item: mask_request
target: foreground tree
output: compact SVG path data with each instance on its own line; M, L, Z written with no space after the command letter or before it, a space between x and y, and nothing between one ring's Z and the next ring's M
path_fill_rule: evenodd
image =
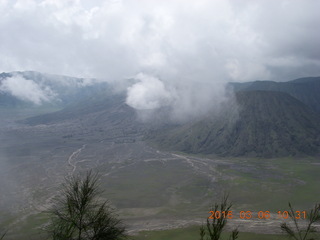
M232 204L228 202L228 195L225 195L222 200L220 204L215 203L210 212L212 213L212 217L207 218L206 228L203 224L200 228L200 240L205 240L205 237L208 236L206 239L213 240L219 240L221 239L221 235L226 225L230 215L229 215L232 205ZM237 229L234 229L231 234L229 238L230 240L234 240L238 238L239 232Z
M3 240L6 234L6 232L0 232L0 240Z
M308 212L307 215L308 222L307 222L306 226L302 227L298 222L297 214L296 213L300 211L294 211L294 210L291 204L289 202L289 216L293 223L293 227L292 227L286 223L282 223L281 225L281 229L285 232L290 239L301 240L311 240L320 239L320 237L314 225L316 222L320 222L320 204L316 204L313 209Z
M125 230L120 220L118 220L114 212L109 205L107 201L102 202L98 200L98 196L102 193L98 189L98 176L89 171L83 179L79 176L69 178L63 186L60 197L55 200L54 205L51 211L49 211L52 216L51 221L47 229L52 239L57 240L117 240L124 239L126 236L124 232Z

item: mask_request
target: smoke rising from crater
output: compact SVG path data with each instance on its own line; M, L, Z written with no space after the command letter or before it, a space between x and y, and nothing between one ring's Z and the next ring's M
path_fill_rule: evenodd
M160 80L152 76L147 75L140 72L135 78L138 82L129 87L127 93L127 97L126 101L128 105L138 110L151 110L162 107L170 105L170 102L173 100L172 95L165 87L164 83Z
M170 81L170 79L162 79L142 73L140 73L134 77L137 82L127 89L127 96L126 103L130 106L136 109L140 113L140 117L144 120L152 120L158 112L156 111L166 109L166 115L168 121L184 121L199 117L211 112L219 110L222 103L232 98L232 95L226 90L224 82L211 82L202 81L196 82L188 81L184 82L174 81Z

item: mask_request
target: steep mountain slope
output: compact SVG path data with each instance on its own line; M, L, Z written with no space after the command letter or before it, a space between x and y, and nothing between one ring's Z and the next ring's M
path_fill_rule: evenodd
M250 82L244 83L229 83L236 91L253 91L258 90L271 91L275 91L284 92L289 94L304 103L310 107L314 110L320 112L320 77L310 77L306 78L302 78L286 82L261 81Z
M29 107L32 105L29 103L27 103L15 97L8 93L2 92L0 90L0 106L1 108L24 107Z
M86 99L79 103L65 108L59 111L25 119L23 122L30 125L39 125L43 124L55 126L63 126L67 127L65 137L74 139L83 136L83 131L90 135L90 138L97 139L115 139L116 142L134 142L144 133L145 125L137 120L136 112L132 108L125 104L125 95L117 95L105 96L101 94L91 98Z
M162 131L154 132L148 136L162 148L190 153L194 153L215 154L225 156L277 157L304 154L311 155L319 153L320 143L320 115L312 111L302 103L286 93L267 91L245 91L236 93L236 98L239 105L239 109L234 105L230 106L226 112L217 117L208 117L202 120Z

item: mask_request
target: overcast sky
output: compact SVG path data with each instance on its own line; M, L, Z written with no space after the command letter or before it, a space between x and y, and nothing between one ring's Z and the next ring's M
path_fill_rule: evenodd
M31 70L67 75L118 79L135 75L142 72L156 75L163 78L168 77L214 79L243 81L259 79L271 79L278 80L320 75L320 0L235 0L231 1L223 0L112 0L108 1L88 0L17 0L0 0L0 71Z
M212 101L208 96L220 93L222 83L230 81L271 80L282 81L307 76L320 76L320 1L316 0L162 0L111 0L107 1L91 0L0 0L0 72L32 70L43 72L82 77L96 77L111 80L119 80L134 76L141 81L128 90L128 101L136 108L156 107L186 97L191 104L198 96L192 95L195 89L205 97L202 103ZM142 102L135 97L143 96Z

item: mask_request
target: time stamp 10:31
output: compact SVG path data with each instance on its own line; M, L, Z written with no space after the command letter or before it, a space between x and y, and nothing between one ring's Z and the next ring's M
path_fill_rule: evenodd
M210 215L211 214L208 218L209 219L219 219L221 218L232 219L236 218L241 219L248 219L246 220L253 219L269 219L271 218L286 219L290 218L290 214L293 218L298 219L306 219L307 215L306 211L294 211L293 213L288 211L279 211L273 214L269 211L260 211L256 212L248 211L241 211L237 212L233 211L209 211Z

